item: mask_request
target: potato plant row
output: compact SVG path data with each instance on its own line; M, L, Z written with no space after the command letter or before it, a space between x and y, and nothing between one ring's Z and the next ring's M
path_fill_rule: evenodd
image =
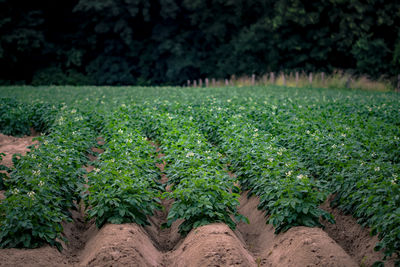
M88 190L84 195L87 206L91 208L88 211L89 218L96 218L96 223L99 228L106 223L129 223L133 222L142 225L148 224L147 216L152 215L154 210L162 208L159 199L163 190L163 186L158 182L159 178L159 174L156 170L156 152L154 147L150 145L146 138L138 128L138 123L134 118L129 116L129 109L122 106L119 110L105 114L103 119L104 125L102 132L105 143L103 147L106 151L98 156L98 160L94 162L95 166L94 170L88 174L87 180Z
M387 257L396 254L400 257L400 189L399 185L400 165L400 129L396 123L392 122L384 116L387 106L384 102L365 111L360 107L346 101L337 103L296 103L270 107L257 107L256 111L247 114L249 119L259 127L277 137L281 145L301 156L301 160L312 174L321 181L328 181L331 193L336 195L332 204L339 206L341 210L356 217L363 226L370 226L372 235L378 234L380 241L376 247L377 251L382 249Z
M247 221L247 219L238 213L237 208L239 204L239 190L235 184L236 179L228 176L220 159L221 155L211 145L200 131L192 118L178 114L173 114L163 110L161 106L156 110L150 108L146 109L145 113L148 135L160 144L165 157L166 165L165 173L169 179L170 191L164 193L163 198L171 198L175 200L168 214L166 226L171 226L178 218L183 220L179 227L180 233L187 234L192 228L215 222L222 222L234 229L237 221Z
M264 131L256 127L240 114L230 114L229 109L221 108L210 108L206 105L205 107L200 107L192 113L206 135L226 156L226 160L239 179L242 189L247 190L259 197L260 201L259 208L265 210L269 216L267 222L273 224L276 229L276 233L287 230L294 226L306 226L310 227L321 226L320 217L333 222L332 216L318 206L326 199L327 193L323 190L324 186L313 179L296 154L291 152L278 144L278 139Z
M39 145L31 150L25 157L14 157L15 168L12 172L10 178L5 179L6 193L6 198L0 202L0 247L21 247L32 248L47 243L60 247L59 241L63 240L61 221L70 221L70 214L68 210L74 208L74 203L80 200L79 191L80 185L84 182L83 177L86 171L81 167L88 162L87 155L95 141L95 132L88 116L74 109L64 109L60 111L51 129L51 133L47 136L38 136Z
M11 98L0 98L0 132L6 135L20 136L25 135L31 135L31 127L38 132L47 133L55 118L61 105L53 105L42 103L24 103Z

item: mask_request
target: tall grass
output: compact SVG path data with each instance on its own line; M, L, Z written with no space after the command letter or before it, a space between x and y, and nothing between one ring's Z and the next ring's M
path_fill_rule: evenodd
M341 71L336 71L330 74L312 73L312 82L310 82L310 74L303 72L298 72L298 79L296 79L296 72L286 73L275 73L272 75L269 73L256 77L254 85L275 85L291 87L303 87L326 88L340 88L357 89L373 91L382 91L384 92L397 90L393 82L385 77L381 77L380 79L374 80L365 75L354 75ZM229 85L240 86L249 86L253 85L252 78L251 76L243 76L237 77L233 74L229 80ZM225 79L217 79L215 85L218 86L225 86ZM211 82L209 86L212 86Z

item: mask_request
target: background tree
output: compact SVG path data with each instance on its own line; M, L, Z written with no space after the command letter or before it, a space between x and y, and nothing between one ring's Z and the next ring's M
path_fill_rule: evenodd
M376 0L363 1L353 0L308 1L302 0L159 0L155 1L135 0L61 0L57 1L41 0L27 2L19 0L0 0L0 83L125 85L130 84L148 85L153 84L182 84L188 79L211 77L225 78L233 74L240 75L262 74L271 71L290 71L297 70L330 72L337 68L378 78L382 75L395 76L400 70L400 1Z

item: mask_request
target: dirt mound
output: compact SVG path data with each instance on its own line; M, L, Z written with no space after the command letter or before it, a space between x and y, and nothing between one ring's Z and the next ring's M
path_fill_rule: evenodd
M322 230L318 228L294 227L289 230L285 233L278 235L268 253L266 256L267 266L358 266L346 252Z
M5 153L6 155L0 163L0 164L4 165L8 167L12 167L13 166L12 159L13 154L19 153L23 155L25 155L29 150L27 147L36 143L31 140L35 137L34 136L30 136L24 137L19 138L11 136L7 136L2 134L0 134L0 153Z
M267 225L265 216L263 212L257 209L258 199L254 197L248 199L246 192L240 199L241 206L239 212L248 217L250 221L249 225L242 223L238 225L238 230L242 235L248 245L249 250L253 253L259 265L264 266L357 266L354 260L333 240L321 229L317 228L299 227L294 227L284 233L277 235L274 234L274 229L271 225Z
M135 224L130 224L116 225L108 224L103 227L86 245L80 257L81 260L79 266L160 266L162 262L162 255L154 246L142 228Z
M192 230L176 250L171 253L167 266L257 266L253 258L244 247L238 238L228 226L224 224L211 224Z

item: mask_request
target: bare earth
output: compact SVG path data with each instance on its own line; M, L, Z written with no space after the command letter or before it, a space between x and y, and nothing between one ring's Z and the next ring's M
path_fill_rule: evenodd
M165 210L157 212L149 218L150 226L143 227L135 224L112 225L108 224L98 230L93 221L85 222L84 211L72 211L74 222L64 224L64 233L69 241L61 252L54 248L47 246L36 249L0 249L0 266L139 266L301 266L361 266L371 266L374 261L380 259L382 255L372 250L377 237L370 237L367 230L357 224L354 218L344 215L326 204L322 207L335 214L337 225L328 224L325 230L317 228L295 227L284 233L275 236L273 226L266 223L265 214L257 209L258 199L254 197L247 198L247 194L243 192L240 202L240 212L250 220L250 224L240 223L234 232L226 224L217 223L193 229L185 238L178 233L179 221L168 229L161 229L161 225L165 220L173 200L162 200ZM26 146L32 145L32 137L17 138L0 135L0 152L8 154L1 164L11 167L11 158L13 153L26 153ZM162 171L166 163L157 165ZM168 178L163 176L163 181Z
M33 145L35 142L32 141L32 140L34 136L29 136L20 138L9 136L4 135L0 133L0 153L4 153L5 155L0 163L0 164L10 168L13 166L12 159L13 154L17 154L18 153L22 155L24 155L30 150L26 147ZM4 197L4 192L0 190L0 200L5 198ZM4 172L5 174L5 171L0 171L0 172Z
M338 209L331 208L329 204L333 197L330 197L322 206L323 209L331 213L335 217L336 223L332 224L328 222L324 222L325 228L324 230L358 262L363 264L365 266L371 266L374 262L382 259L383 255L381 252L376 252L374 248L378 241L378 237L369 235L370 229L368 228L364 228L359 224L358 224L356 219L350 215L346 215ZM394 266L395 259L392 259L385 262L385 266Z
M25 155L27 151L29 151L30 150L26 147L32 145L36 142L33 142L32 140L34 136L30 136L19 138L0 134L0 153L2 153L6 154L6 155L1 163L1 164L6 166L8 167L12 167L12 158L13 154L19 153L23 155Z

